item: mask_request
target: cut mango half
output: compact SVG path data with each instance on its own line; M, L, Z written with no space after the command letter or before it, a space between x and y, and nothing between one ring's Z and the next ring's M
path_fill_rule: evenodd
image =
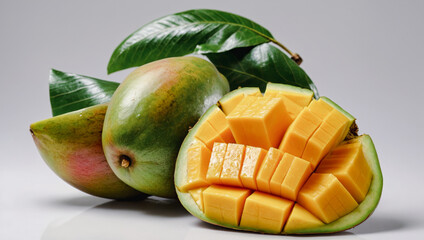
M306 234L329 233L347 230L365 221L375 209L381 196L383 179L374 145L369 135L357 136L357 132L352 132L355 118L325 96L314 100L312 91L282 84L269 83L263 96L258 88L240 88L224 96L217 105L211 107L191 130L184 141L177 158L175 174L175 184L178 197L185 208L193 215L204 221L217 225L234 229L276 234Z

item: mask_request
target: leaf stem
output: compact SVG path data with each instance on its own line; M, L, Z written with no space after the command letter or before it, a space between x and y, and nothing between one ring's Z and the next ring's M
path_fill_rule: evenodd
M292 60L295 61L299 66L303 61L303 60L298 53L294 53L288 49L288 48L278 41L272 37L267 36L267 35L253 29L250 29L265 38L272 42L283 49L284 50L290 55Z
M270 41L277 45L283 49L290 55L292 60L294 61L299 65L301 64L303 60L298 53L294 53L292 52L286 47L282 44L276 40L272 38L270 38Z

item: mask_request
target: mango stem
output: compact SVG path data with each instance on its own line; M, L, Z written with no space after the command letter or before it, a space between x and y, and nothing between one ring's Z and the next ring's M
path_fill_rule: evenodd
M128 168L131 164L131 160L128 156L124 155L121 155L120 158L120 163L121 167L126 168Z

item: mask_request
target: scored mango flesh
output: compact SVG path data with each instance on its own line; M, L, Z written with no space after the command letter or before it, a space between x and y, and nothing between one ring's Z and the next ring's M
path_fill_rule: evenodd
M267 90L263 96L252 90L249 94L235 94L233 98L220 102L220 108L216 107L198 129L187 152L187 172L185 183L177 187L180 192L189 192L201 211L209 218L223 225L272 233L287 233L328 224L344 216L354 210L364 199L369 189L372 178L372 172L363 154L361 142L352 140L343 142L353 121L351 117L324 99L312 100L312 94L286 92L276 89Z

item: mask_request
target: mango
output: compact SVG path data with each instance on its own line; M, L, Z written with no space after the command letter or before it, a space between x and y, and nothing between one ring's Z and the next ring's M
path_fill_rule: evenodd
M116 177L106 160L102 147L101 135L105 113L107 108L107 104L101 104L61 115L31 124L30 131L37 148L42 157L47 164L58 176L71 185L82 191L92 195L105 198L116 199L143 198L147 195L133 189Z
M330 233L347 230L365 221L375 209L381 196L383 179L375 148L370 136L365 134L358 136L354 117L328 98L312 99L312 91L282 84L269 83L263 97L250 88L240 88L226 95L206 112L185 138L178 155L175 171L175 188L181 203L191 214L206 222L233 229L276 234L307 234ZM204 125L212 125L217 121L215 115L220 109L225 114L227 123L221 117L218 125L229 127L236 143L218 140L219 134L207 134L202 130ZM208 143L211 153L208 164L207 156L195 157L191 152L198 150L198 138ZM198 187L190 182L202 182Z
M148 194L163 197L175 197L176 193L173 185L175 163L181 144L189 129L195 124L205 111L229 91L229 84L225 77L219 73L213 64L201 58L189 56L164 59L146 64L134 70L120 85L112 97L105 118L102 137L103 147L108 162L115 174L123 181L134 188ZM204 132L216 131L211 125Z

